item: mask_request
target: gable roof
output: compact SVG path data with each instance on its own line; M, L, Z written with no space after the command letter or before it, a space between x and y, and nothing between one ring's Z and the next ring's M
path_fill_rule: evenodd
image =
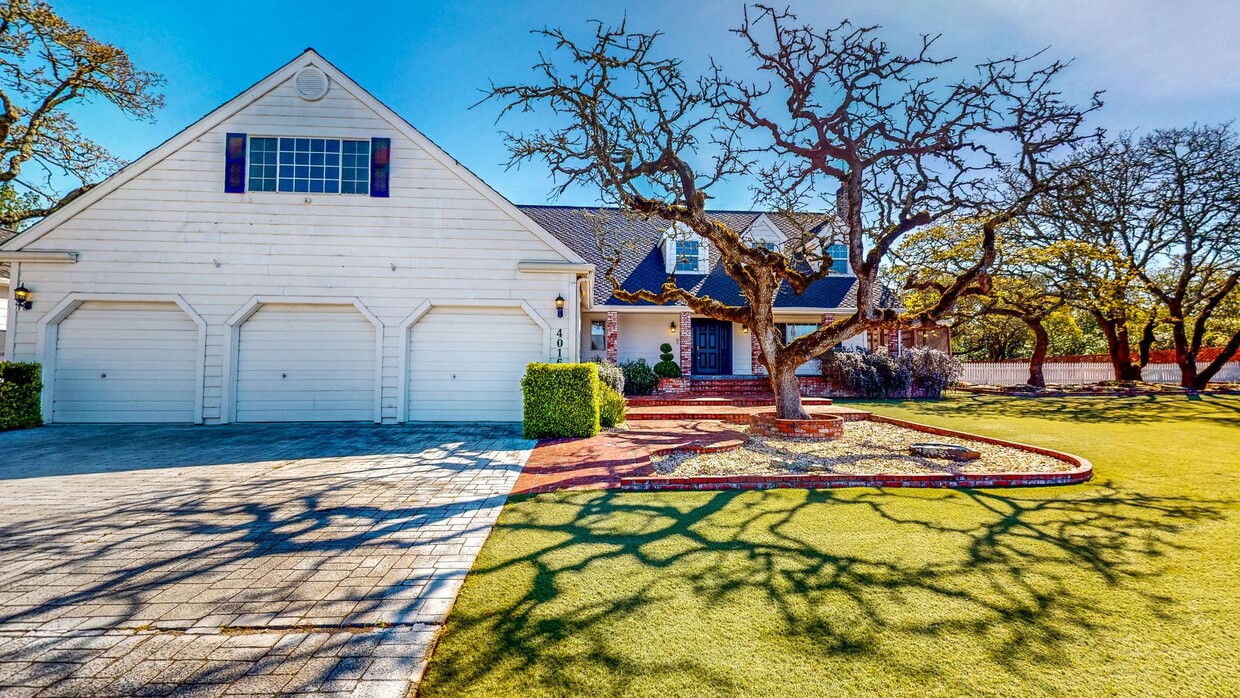
M311 48L307 49L297 57L95 186L69 204L7 241L0 240L0 251L13 251L23 249L78 213L235 115L269 92L292 78L298 70L312 65L324 71L334 86L342 89L369 108L394 129L424 150L428 155L455 174L485 198L509 215L570 262L584 263L585 259L537 224L524 213L401 117Z
M668 276L659 243L669 224L661 219L631 219L615 208L594 209L569 206L523 206L523 211L596 267L600 276L610 264L603 257L596 241L596 231L600 225L605 234L622 235L624 240L635 244L632 254L624 254L615 273L623 289L630 291L643 290L658 291ZM775 307L782 309L820 309L853 308L856 304L855 277L842 275L826 277L811 285L803 294L797 295L785 283L777 294ZM677 285L699 295L705 295L730 305L743 305L747 303L737 284L715 263L705 275L676 275ZM723 211L710 211L711 216L735 230L744 231L763 216L787 235L792 236L798 232L790 221L758 211ZM653 306L646 302L632 304L613 298L611 286L604 278L594 283L594 304L601 306ZM806 227L814 231L829 219L826 215L808 214Z

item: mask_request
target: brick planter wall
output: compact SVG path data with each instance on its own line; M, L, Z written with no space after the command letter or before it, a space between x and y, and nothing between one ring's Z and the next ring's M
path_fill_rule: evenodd
M773 437L817 439L834 439L843 436L844 428L844 419L830 415L812 415L810 420L777 419L774 412L761 412L749 416L750 433Z
M656 395L676 396L689 395L691 391L691 383L688 377L680 378L659 378L656 390Z
M1071 465L1071 471L1032 473L937 473L915 474L876 474L872 475L817 473L785 475L671 477L648 475L620 478L620 488L627 490L704 490L798 488L815 489L851 487L872 487L963 488L1068 485L1086 482L1092 478L1092 463L1076 455L1035 446L940 428L872 414L872 420L904 427L936 435L970 439L1046 455Z

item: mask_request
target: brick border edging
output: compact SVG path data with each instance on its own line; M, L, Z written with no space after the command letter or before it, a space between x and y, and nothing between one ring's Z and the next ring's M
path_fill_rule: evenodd
M835 415L811 414L809 419L779 419L775 410L751 413L748 420L750 432L759 436L824 440L833 440L843 436L845 420Z
M946 429L879 415L871 415L871 420L937 435L976 440L985 443L1023 450L1054 458L1075 466L1074 470L1052 473L988 473L868 474L842 474L824 473L785 475L670 477L642 476L620 478L620 489L631 491L728 490L746 490L784 488L812 489L853 487L914 488L958 488L1066 485L1083 483L1092 478L1093 470L1091 462L1079 456L1036 446Z

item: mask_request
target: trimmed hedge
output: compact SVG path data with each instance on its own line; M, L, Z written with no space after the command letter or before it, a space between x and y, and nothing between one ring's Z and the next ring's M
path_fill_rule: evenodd
M600 422L603 427L614 427L625 421L627 405L624 396L604 383L601 387L600 400Z
M600 382L597 364L588 362L572 364L529 363L522 381L524 400L523 434L526 438L587 437L596 435L600 428Z
M43 422L41 411L41 393L43 385L41 379L41 365L37 363L22 363L0 362L0 431L23 429L40 426Z

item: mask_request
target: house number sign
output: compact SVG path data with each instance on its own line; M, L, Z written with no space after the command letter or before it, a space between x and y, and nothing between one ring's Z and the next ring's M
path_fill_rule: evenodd
M564 344L563 335L563 329L559 329L557 332L557 337L556 344L557 352L556 363L563 363L563 348Z

